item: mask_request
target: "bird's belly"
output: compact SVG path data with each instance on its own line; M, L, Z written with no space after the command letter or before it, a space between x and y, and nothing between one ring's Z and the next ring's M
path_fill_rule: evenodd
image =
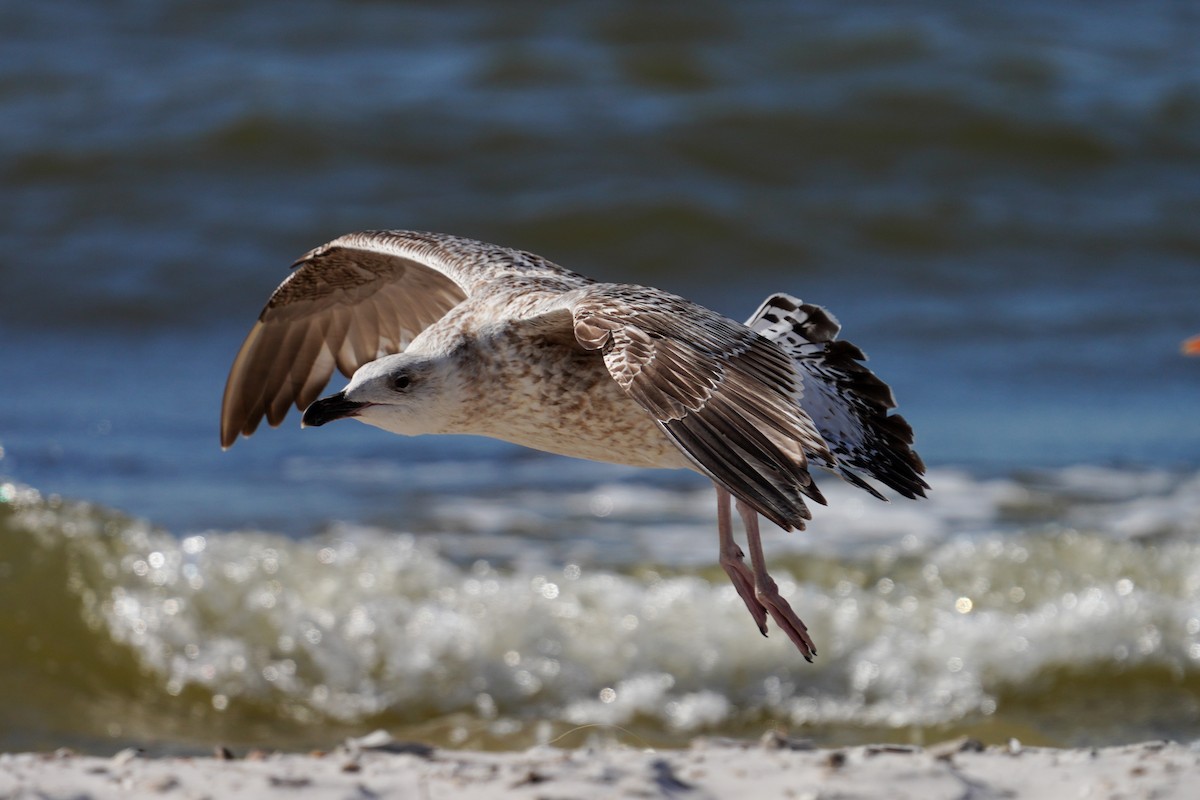
M597 420L590 418L576 419L574 425L564 418L562 426L548 423L528 428L507 428L498 438L535 449L583 459L641 467L672 468L692 468L691 464L682 453L648 418L645 424L631 420Z

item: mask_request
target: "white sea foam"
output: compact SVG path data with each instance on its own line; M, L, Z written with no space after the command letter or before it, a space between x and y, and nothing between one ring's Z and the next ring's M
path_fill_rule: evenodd
M777 632L764 642L716 563L710 497L620 485L564 495L522 495L510 509L499 499L453 517L458 533L416 534L343 523L302 542L263 532L213 531L178 537L80 505L47 503L28 490L4 489L22 529L35 532L45 546L69 549L70 584L89 623L135 653L144 670L170 695L201 686L221 709L248 702L268 705L299 722L322 718L350 721L388 712L412 721L462 713L499 729L545 719L566 724L651 724L673 733L722 730L772 718L794 726L930 726L1005 713L1004 703L1052 684L1061 669L1095 677L1150 668L1194 682L1200 674L1200 487L1197 476L1145 478L1140 492L1079 500L1080 489L1099 484L1065 472L1037 485L1004 479L979 481L958 473L934 473L930 502L853 505L853 496L831 487L829 509L816 514L810 532L772 535L766 545L782 590L809 625L821 654L814 665L805 665ZM615 558L603 545L628 540ZM565 529L566 546L551 538L555 528Z

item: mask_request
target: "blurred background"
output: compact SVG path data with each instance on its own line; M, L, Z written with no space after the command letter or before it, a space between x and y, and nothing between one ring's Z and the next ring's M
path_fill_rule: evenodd
M679 745L700 734L755 736L775 727L819 742L928 741L965 733L996 743L1089 744L1200 736L1200 361L1180 356L1179 341L1200 331L1200 14L1192 4L1029 3L634 3L167 2L55 0L0 8L0 748L204 750L214 745L307 748L378 728L440 744L504 748L611 738L632 744ZM297 256L338 234L368 228L436 229L529 250L596 278L658 285L742 319L775 290L828 306L894 390L930 470L931 499L881 504L824 476L829 502L806 532L766 537L773 573L814 634L821 658L808 666L780 634L763 641L718 566L712 491L698 476L574 462L475 438L400 439L351 423L300 432L297 417L221 453L216 420L227 367L262 305Z

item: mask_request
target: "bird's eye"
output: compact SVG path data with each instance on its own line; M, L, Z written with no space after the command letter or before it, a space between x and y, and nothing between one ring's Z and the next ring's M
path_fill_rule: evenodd
M393 388L399 391L407 389L411 383L411 379L409 375L403 373L393 378L392 383Z

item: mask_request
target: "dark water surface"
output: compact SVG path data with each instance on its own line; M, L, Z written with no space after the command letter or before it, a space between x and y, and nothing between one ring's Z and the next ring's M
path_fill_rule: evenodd
M1200 365L1177 354L1179 341L1200 328L1200 11L1187 4L1011 3L983 8L951 3L534 4L65 2L0 6L0 747L200 747L219 741L302 747L379 725L445 743L517 747L596 722L665 744L705 732L751 736L776 723L823 741L910 740L960 733L1066 744L1200 735ZM221 454L215 429L223 379L243 334L295 256L348 230L395 227L448 231L535 251L581 273L666 287L740 319L780 289L829 306L895 390L933 475L929 502L879 504L823 479L831 505L804 534L771 537L771 563L817 637L822 658L808 667L776 635L763 642L717 568L710 493L694 475L640 472L528 453L499 443L461 438L400 440L353 424L300 433L295 418Z

